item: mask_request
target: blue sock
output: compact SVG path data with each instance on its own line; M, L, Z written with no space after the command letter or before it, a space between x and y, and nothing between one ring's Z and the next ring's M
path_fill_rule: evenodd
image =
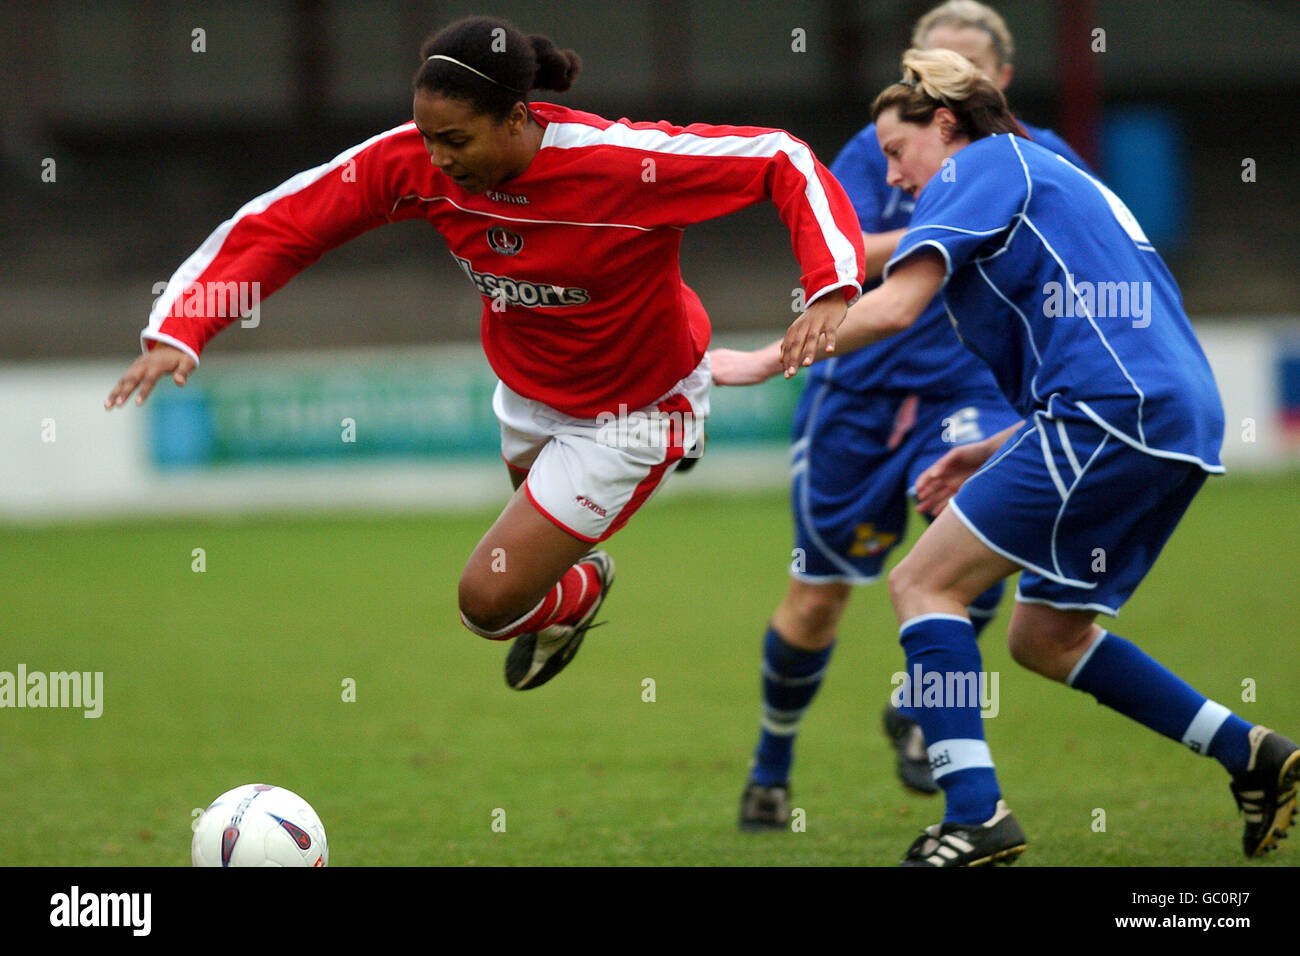
M1133 644L1119 636L1104 632L1078 662L1066 681L1068 685L1091 694L1101 703L1167 737L1185 744L1194 751L1214 757L1234 776L1245 771L1249 758L1248 734L1252 725L1233 714L1222 705L1208 699Z
M750 774L751 781L766 786L788 783L793 756L793 747L800 720L819 688L834 645L817 652L809 652L788 645L770 625L764 639L762 677L762 698L763 706L759 740Z
M1004 590L1004 582L999 581L974 600L967 609L977 640L984 629L995 618ZM896 696L904 700L910 700L909 681L905 679ZM915 716L910 707L899 706L897 711L914 720Z
M967 608L969 616L977 638L981 635L982 631L995 618L1004 590L1004 581L999 581L976 598Z
M1001 794L983 732L979 691L982 664L972 624L964 618L946 614L927 614L905 621L899 637L906 655L911 699L910 715L919 723L924 734L936 783L945 791L946 803L944 822L980 824L992 817Z

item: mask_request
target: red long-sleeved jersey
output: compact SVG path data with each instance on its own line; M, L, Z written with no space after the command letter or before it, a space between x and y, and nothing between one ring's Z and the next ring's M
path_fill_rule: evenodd
M532 103L529 110L545 130L540 149L521 175L480 195L467 193L433 165L413 122L385 132L253 200L215 230L175 274L153 308L141 345L164 341L195 357L219 330L240 316L235 290L256 289L264 299L331 248L384 223L424 217L443 235L454 257L484 298L480 334L494 372L514 391L578 418L645 405L667 392L699 363L710 339L709 321L698 298L681 279L678 255L682 228L770 198L790 231L807 303L836 288L849 299L859 293L864 275L863 243L856 215L843 190L805 144L779 129L614 121L551 104Z

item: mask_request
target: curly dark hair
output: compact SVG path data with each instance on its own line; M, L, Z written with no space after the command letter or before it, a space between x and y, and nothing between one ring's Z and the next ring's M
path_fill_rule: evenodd
M524 35L503 19L481 16L463 19L447 26L425 40L420 49L421 63L413 79L413 88L468 102L475 112L489 115L499 120L505 119L518 101L527 102L528 90L540 89L562 92L570 88L582 68L581 58L572 50L560 50L551 39L543 35ZM459 62L429 58L436 55L447 57Z

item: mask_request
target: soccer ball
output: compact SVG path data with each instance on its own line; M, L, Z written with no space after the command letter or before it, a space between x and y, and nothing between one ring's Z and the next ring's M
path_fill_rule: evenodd
M248 784L231 790L216 798L196 822L192 843L192 864L196 867L322 867L328 865L328 846L324 828L317 814L305 800L290 790L266 784Z

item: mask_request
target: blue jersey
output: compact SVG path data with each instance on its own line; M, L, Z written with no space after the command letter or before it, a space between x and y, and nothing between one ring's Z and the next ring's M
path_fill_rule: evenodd
M1050 416L1082 415L1143 453L1193 462L1208 472L1223 471L1219 457L1224 431L1224 413L1212 372L1188 322L1176 282L1128 209L1105 185L1053 152L1015 135L982 137L956 153L920 192L909 229L885 269L885 276L903 258L923 247L937 250L945 260L947 275L941 297L963 342L989 365L1001 390L1021 416L1043 409Z
M812 378L832 381L844 388L860 391L903 391L932 396L951 395L970 388L997 388L986 365L965 349L954 335L942 305L937 298L908 330L884 341L850 354L815 364L810 370ZM864 233L879 233L908 227L915 201L901 189L886 185L887 161L880 148L874 122L855 135L841 151L829 169L846 190ZM1033 138L1086 170L1087 165L1061 138L1049 130L1025 126ZM879 284L879 278L864 283L864 292Z

